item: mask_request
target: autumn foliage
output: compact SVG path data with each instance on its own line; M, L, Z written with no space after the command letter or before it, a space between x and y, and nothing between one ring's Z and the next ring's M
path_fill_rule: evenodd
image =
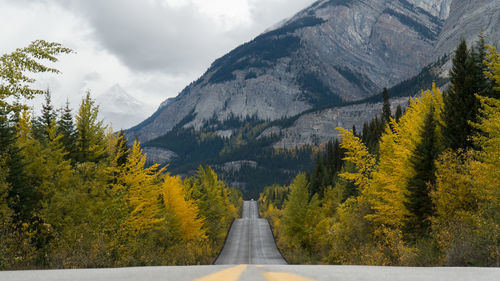
M200 167L198 174L183 179L169 174L164 167L146 165L146 157L137 141L129 144L123 133L114 133L98 119L98 107L88 93L83 99L74 119L68 106L57 111L52 108L49 92L30 89L32 78L26 78L27 72L57 72L57 70L43 67L39 59L55 60L57 54L71 52L59 45L40 41L1 58L1 78L15 72L23 75L0 84L0 269L113 267L124 266L210 264L220 250L232 220L237 217L241 202L241 193L226 186L209 167ZM10 97L22 96L28 98L43 92L47 96L41 116L36 116L24 105L11 102Z
M270 186L260 195L261 214L269 219L277 236L278 245L289 261L297 263L350 264L424 266L448 265L461 266L500 266L500 62L498 52L492 47L487 47L484 59L478 59L480 52L469 51L463 41L457 52L463 59L454 59L455 65L463 60L465 65L454 67L451 90L444 93L434 86L411 100L404 114L399 118L389 118L377 144L377 149L370 149L362 136L353 131L340 128L341 145L344 163L333 185L321 187L326 191L322 200L313 192L311 197L305 192L317 179L306 181L304 175L299 175L289 187ZM464 103L457 102L454 98L477 104L477 108L463 108ZM353 185L356 190L346 197L346 189ZM481 75L475 75L474 71L483 67L487 70ZM463 116L463 121L449 116ZM472 76L479 81L469 81ZM458 140L468 139L465 144ZM453 136L453 141L446 139Z

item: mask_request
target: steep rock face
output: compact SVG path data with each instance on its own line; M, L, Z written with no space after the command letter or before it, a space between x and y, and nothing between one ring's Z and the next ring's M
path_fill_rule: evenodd
M435 16L445 20L448 18L450 11L450 7L453 0L408 0L408 2L419 8L420 8L430 13Z
M433 52L433 56L430 57L429 62L435 61L438 58L453 51L459 43L462 38L466 39L470 43L477 40L478 34L482 31L485 37L487 43L499 46L500 44L500 0L454 0L450 8L450 15L447 19L440 34L439 39Z
M427 8L435 15L446 20L431 55L420 57L428 63L433 63L444 55L448 55L448 61L441 63L442 67L438 68L439 75L446 77L451 66L451 55L463 37L470 44L476 41L481 30L487 43L500 46L500 1L496 0L448 0L441 1L425 0L423 1L408 1L422 8ZM285 129L273 128L273 134L283 134L282 139L274 145L280 147L294 147L306 144L320 143L338 135L332 127L342 124L344 128L351 128L354 124L357 128L365 122L380 112L380 104L366 104L345 107L331 108L302 116L291 126ZM396 100L394 105L398 104L405 105L405 99Z
M331 108L311 113L304 114L290 127L279 130L275 127L270 128L262 133L265 135L274 133L275 134L281 133L282 137L274 146L277 148L294 148L309 144L318 145L327 142L332 139L338 137L339 133L335 127L341 127L350 129L354 126L359 130L363 129L363 124L370 121L373 117L381 113L382 103L364 103L362 104ZM408 98L400 98L392 101L390 107L394 110L399 105L404 108L408 103Z
M393 85L414 75L423 67L436 43L449 7L449 0L400 0L396 1L380 0L332 0L317 2L280 26L261 35L214 62L201 78L184 89L178 96L159 108L154 115L128 132L129 136L137 137L144 142L161 136L178 126L199 128L208 120L214 118L220 121L235 116L243 118L253 115L262 120L275 120L296 115L312 108L339 105L345 102L359 100L375 94L384 87Z

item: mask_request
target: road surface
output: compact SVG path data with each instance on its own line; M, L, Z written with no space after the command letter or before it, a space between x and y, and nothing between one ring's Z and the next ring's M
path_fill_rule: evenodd
M500 280L500 268L453 268L449 267L431 268L389 267L349 266L282 265L209 265L207 266L163 267L146 267L111 269L48 270L32 271L0 271L0 281L7 281L170 281L299 281L308 281L312 280L323 281L461 281L495 281Z
M258 218L257 205L255 201L244 202L242 218L235 221L230 231L225 245L215 265L198 266L144 267L112 269L43 270L23 271L0 271L0 281L139 281L163 281L167 280L180 281L312 281L397 281L401 280L410 281L500 281L500 268L458 268L446 267L424 268L398 267L354 266L340 266L286 265L275 245L269 225L266 220Z
M243 201L242 218L235 220L228 234L224 248L217 259L214 264L218 265L229 264L287 264L281 255L276 246L268 221L265 219L259 219L257 201Z

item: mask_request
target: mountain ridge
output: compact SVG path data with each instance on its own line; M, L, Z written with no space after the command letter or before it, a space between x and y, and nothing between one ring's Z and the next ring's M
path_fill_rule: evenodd
M420 69L425 66L422 62L432 46L443 23L440 18L406 1L346 1L333 0L318 2L298 13L281 26L260 35L216 60L202 77L189 85L165 107L160 107L154 118L128 131L143 141L151 140L171 130L194 110L196 116L187 126L198 128L215 114L222 121L232 114L243 118L256 115L261 119L275 120L296 115L322 104L338 105L343 101L353 101L366 98L380 91L384 86L390 86L417 74ZM410 57L405 55L408 51L417 54ZM425 22L426 26L422 26L418 22Z
M144 147L155 154L155 161L169 164L169 171L178 174L189 173L200 165L212 165L224 180L251 190L262 188L265 183L284 182L294 174L312 168L314 146L337 137L336 126L361 128L366 121L379 114L382 88L387 87L393 99L393 107L407 104L408 98L431 86L434 81L439 86L446 85L451 55L460 37L475 41L482 27L488 43L500 43L500 34L493 26L500 26L500 1L484 0L477 2L465 0L400 0L396 1L326 0L316 2L296 15L214 61L205 74L189 85L176 97L166 100L151 117L127 132L129 139L140 139ZM482 10L489 17L477 17Z

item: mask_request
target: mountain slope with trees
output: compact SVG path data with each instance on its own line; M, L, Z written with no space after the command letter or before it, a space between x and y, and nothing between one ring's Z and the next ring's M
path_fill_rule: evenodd
M486 40L492 44L500 42L500 35L495 27L500 25L500 17L494 12L500 10L500 2L493 0L471 1L459 0L337 1L321 1L316 2L279 26L267 31L215 61L203 75L184 89L179 95L164 102L152 116L126 133L130 140L137 138L143 142L146 151L156 162L165 163L177 174L193 174L199 164L211 164L224 180L244 189L247 198L254 197L265 186L273 183L288 184L290 178L302 170L312 170L315 157L301 152L294 159L272 151L293 150L321 145L340 135L332 127L340 126L360 128L380 112L383 89L387 87L393 109L406 106L408 98L417 94L422 89L431 88L433 81L440 87L448 87L451 54L462 36L470 43L483 30ZM190 150L180 144L188 143L197 149ZM241 153L246 150L254 153Z
M455 51L451 76L452 86L444 93L434 86L411 101L405 112L400 116L376 119L383 126L368 126L360 136L355 131L338 128L341 134L340 145L319 160L315 170L308 178L301 173L289 187L274 186L266 188L260 198L261 214L269 219L278 237L278 245L289 261L296 263L357 264L378 265L433 266L439 265L458 266L499 266L500 228L499 160L500 106L500 63L498 51L481 41L471 49L463 40ZM376 146L370 146L368 135L376 137ZM463 126L456 126L457 121L469 126L465 134ZM477 107L464 107L464 99ZM334 166L334 171L318 174L317 170L330 170ZM329 158L342 160L339 168L338 161L328 162ZM301 222L301 229L295 229L297 222ZM461 118L449 118L450 114Z

